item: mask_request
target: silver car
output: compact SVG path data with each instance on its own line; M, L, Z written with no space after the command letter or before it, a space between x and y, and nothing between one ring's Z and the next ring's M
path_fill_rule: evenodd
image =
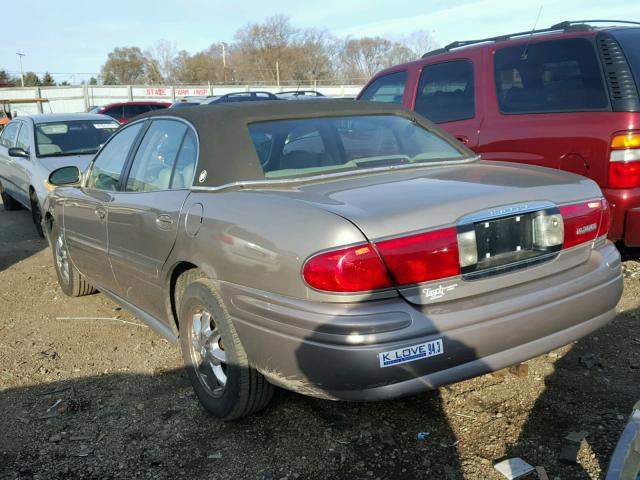
M51 171L61 167L73 165L82 170L86 169L94 155L118 127L119 123L110 117L103 115L81 113L79 114L52 114L18 117L8 124L0 136L0 193L5 209L12 210L24 207L30 210L38 233L43 236L41 224L41 206L48 192L46 181Z
M323 102L254 102L159 111L144 116L121 128L97 155L86 174L67 168L52 172L49 182L59 186L49 195L44 223L53 252L59 284L66 294L78 296L100 290L169 339L180 343L190 380L204 408L220 418L233 419L258 411L268 404L275 385L308 395L335 400L382 400L412 394L518 363L575 340L612 321L622 290L620 255L608 238L609 210L596 183L584 177L539 167L484 161L420 115L393 105L327 100Z

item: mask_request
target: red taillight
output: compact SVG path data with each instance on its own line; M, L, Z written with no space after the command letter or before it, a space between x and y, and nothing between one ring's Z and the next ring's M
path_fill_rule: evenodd
M410 236L378 242L375 245L387 266L397 285L408 285L453 276L460 274L460 270L456 228L451 228L428 232Z
M640 187L640 133L634 132L626 132L614 136L611 141L610 146L608 181L609 188L631 188Z
M640 161L618 162L611 161L609 164L609 179L608 184L610 188L634 188L640 185Z
M604 213L608 208L604 199L593 201L570 205L560 207L560 212L563 218L564 226L564 238L563 249L570 248L576 245L593 240L599 236L603 226L604 221L608 215ZM608 226L604 231L608 230Z
M303 267L303 276L308 285L319 290L334 292L363 292L418 283L458 275L460 271L456 228L446 229L383 241L375 243L375 247L369 244L351 247L319 254L310 258Z
M371 245L366 244L318 254L307 261L303 268L303 276L306 282L315 289L334 292L360 292L388 288L393 286L386 269L379 257Z

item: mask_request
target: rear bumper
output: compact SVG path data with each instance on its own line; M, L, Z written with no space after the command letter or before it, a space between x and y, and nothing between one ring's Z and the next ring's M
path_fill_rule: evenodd
M611 227L609 233L609 238L613 241L617 241L622 240L626 246L640 246L640 187L633 189L603 189L604 195L611 207L612 219Z
M614 318L616 305L622 293L619 253L610 242L591 252L588 262L556 275L492 293L419 308L399 298L341 305L301 301L241 290L237 286L221 285L229 310L250 360L272 383L297 392L324 398L359 401L380 400L411 394L475 376L526 360L578 339L604 325ZM445 352L435 356L381 368L380 354L440 339Z

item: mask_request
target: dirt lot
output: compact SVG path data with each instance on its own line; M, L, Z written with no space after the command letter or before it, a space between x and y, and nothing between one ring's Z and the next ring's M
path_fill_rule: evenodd
M637 252L625 252L625 293L614 323L573 345L531 360L525 379L512 374L486 376L402 400L368 404L350 404L316 400L280 390L269 408L257 416L226 424L208 417L198 404L183 373L179 351L100 294L70 300L58 289L48 247L36 236L27 211L0 213L0 478L75 478L314 479L439 478L503 479L493 468L494 460L518 455L533 465L544 466L550 478L601 478L632 405L640 398L640 266ZM559 461L566 434L579 431L588 432L575 465ZM425 441L416 440L420 431L431 433Z

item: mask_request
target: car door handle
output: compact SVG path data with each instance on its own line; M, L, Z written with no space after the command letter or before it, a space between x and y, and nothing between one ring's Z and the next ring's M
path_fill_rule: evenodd
M174 222L173 218L169 215L165 214L161 214L156 217L155 221L157 226L162 229L166 229L170 227L173 223Z
M94 211L94 214L101 220L103 220L106 216L106 212L104 208L100 207L96 207Z
M467 136L462 135L454 137L464 145L468 145L469 143L469 139Z

